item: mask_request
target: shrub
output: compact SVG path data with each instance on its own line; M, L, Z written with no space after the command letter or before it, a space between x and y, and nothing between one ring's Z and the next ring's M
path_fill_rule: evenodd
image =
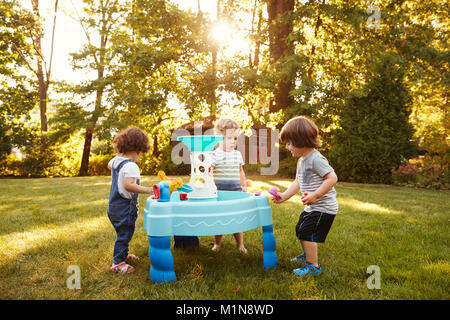
M183 175L190 175L190 164L174 164L171 158L172 148L173 147L169 144L163 148L158 156L155 156L150 153L145 154L142 158L139 163L141 170L144 174L151 175L156 175L160 170L164 171L168 175L172 175L176 176Z
M392 183L392 176L389 169L397 166L414 154L414 146L411 140L413 129L408 119L410 113L408 108L410 98L402 80L404 76L404 70L398 57L391 55L385 55L372 64L373 75L368 79L367 84L361 89L350 92L340 113L339 128L335 130L331 148L329 156L341 181L347 181L365 183Z
M4 158L6 159L0 160L0 176L20 176L22 171L22 161L13 154L9 154L9 155Z
M92 155L92 153L89 160L89 164L88 173L90 176L109 175L111 174L110 170L107 167L108 162L115 156L113 155L106 154L100 155Z
M394 184L428 188L446 190L450 189L450 172L448 164L431 166L431 167L426 166L421 162L412 162L405 165L400 165L400 166L391 168Z
M57 156L57 147L54 145L49 145L46 138L41 139L38 135L34 137L34 142L29 145L25 148L25 156L20 167L20 175L30 177L44 177L53 176L52 168L58 167L59 160Z

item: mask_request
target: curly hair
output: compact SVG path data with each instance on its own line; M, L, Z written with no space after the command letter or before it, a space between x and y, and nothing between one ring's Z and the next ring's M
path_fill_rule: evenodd
M145 153L150 149L148 136L142 131L138 128L134 127L129 127L118 134L113 140L114 149L116 153L122 153L133 152L133 151Z
M302 116L298 116L291 119L285 124L281 130L280 135L280 139L282 143L290 143L294 146L298 148L308 147L313 148L319 147L321 145L321 141L318 138L319 130L317 126L309 118Z

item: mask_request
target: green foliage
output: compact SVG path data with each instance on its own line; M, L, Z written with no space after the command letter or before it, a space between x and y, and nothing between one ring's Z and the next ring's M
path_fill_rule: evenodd
M312 117L321 129L327 153L336 146L331 143L335 128L341 126L339 116L351 91L353 96L368 77L367 73L373 59L382 59L386 51L402 60L404 72L403 84L411 99L409 106L411 111L409 120L414 126L414 139L429 152L427 156L437 165L447 163L450 148L448 118L447 113L449 76L448 25L445 6L441 1L426 0L421 2L409 1L376 2L380 12L380 24L375 28L369 28L367 24L371 14L365 10L374 2L368 1L337 1L321 3L316 1L311 1L298 6L294 12L294 30L288 39L294 43L296 50L294 56L285 59L297 69L295 89L290 92L295 102L285 110L286 120L295 115L306 115ZM374 156L365 161L376 161Z
M161 154L157 158L149 155L147 159L146 166L148 174L157 174L159 170L163 171L168 175L172 175L177 176L190 174L191 169L190 164L184 164L182 163L177 165L173 162L171 158L172 152L172 146L169 144L162 149Z
M93 176L110 175L111 171L107 168L108 162L113 158L109 155L91 155L89 163L89 175Z
M427 167L443 166L450 161L450 126L448 114L449 57L448 42L448 6L438 0L377 2L381 20L377 28L369 28L367 23L371 14L367 10L372 0L297 1L294 10L279 18L275 23L292 22L293 30L284 40L288 49L277 61L273 61L269 48L275 39L269 37L268 1L246 1L223 2L218 19L249 37L248 50L226 54L235 43L212 38L210 31L215 22L206 12L195 13L183 11L170 1L119 0L83 0L83 11L76 15L88 36L87 43L72 55L72 68L94 72L98 77L74 84L70 77L51 87L61 98L49 102L49 140L54 149L56 159L42 162L38 150L33 117L37 104L36 84L30 78L28 62L34 50L28 41L30 30L36 29L34 17L15 0L0 0L0 174L75 175L80 167L83 141L79 134L93 128L93 149L88 154L93 162L88 169L89 174L106 174L104 166L107 153L112 158L111 140L118 131L130 125L138 126L148 133L154 149L141 160L142 172L155 174L159 167L174 175L187 172L184 167L174 165L170 160L170 130L190 120L196 120L210 115L214 107L219 117L222 111L232 114L248 113L246 118L238 119L246 131L255 125L264 124L271 128L279 128L292 116L303 115L311 117L321 129L322 151L329 158L335 168L342 168L341 179L360 181L391 182L389 168L403 164L410 153L407 141L411 137L427 152L423 160ZM271 103L277 98L277 85L282 81L295 84L289 95L291 104L277 113L269 112ZM280 174L292 175L291 159L280 152ZM16 147L28 157L27 161L14 158L10 152ZM250 165L247 170L259 172L260 165ZM359 160L350 160L346 150L350 150ZM238 98L238 103L226 101L227 95ZM407 117L414 129L403 123ZM280 0L279 5L286 4L291 0ZM377 64L388 64L380 70ZM102 150L97 149L96 143L102 144ZM26 170L19 169L26 162ZM218 52L214 63L213 52Z
M3 170L6 170L5 161L8 156L11 152L13 147L19 148L30 144L33 136L33 125L30 115L31 110L36 106L37 98L37 92L33 89L34 83L23 71L28 67L25 58L31 55L31 47L26 40L26 30L32 28L33 20L28 11L20 7L17 1L11 0L0 0L0 174L4 174Z
M8 176L9 175L24 177L50 177L73 176L77 175L80 162L80 158L82 145L82 138L78 133L71 136L63 142L52 140L51 132L47 135L41 135L38 126L28 128L31 130L26 144L17 150L22 154L22 158L18 158L12 154L8 155L0 164L0 175Z
M0 75L2 76L17 77L21 68L27 67L25 58L31 56L32 47L27 41L27 37L30 29L34 28L34 20L32 14L27 10L21 7L17 0L0 0Z
M391 170L393 176L394 184L399 185L403 185L415 187L421 187L425 188L446 190L450 189L450 170L449 165L427 167L421 160L416 162L410 162L403 166L402 165L396 168L394 166Z
M58 159L57 154L57 147L49 145L45 136L36 136L30 145L25 148L25 152L26 156L23 161L21 170L23 176L30 177L44 177L53 176L52 172L52 168L58 167L57 166Z
M21 176L22 174L22 160L12 153L7 156L1 161L0 162L0 176Z
M408 123L410 98L403 82L404 70L401 59L394 55L386 54L380 60L372 61L372 74L363 88L350 92L340 114L340 128L336 130L333 142L334 147L330 152L330 161L338 175L340 180L347 181L371 183L392 183L390 168L399 165L414 154L413 145L410 141L413 131L412 126Z

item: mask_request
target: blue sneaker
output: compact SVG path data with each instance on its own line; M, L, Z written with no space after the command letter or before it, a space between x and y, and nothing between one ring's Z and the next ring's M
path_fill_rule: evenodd
M293 270L293 273L298 276L304 276L309 274L313 275L317 275L321 273L322 271L322 269L320 265L317 267L307 262L303 267L296 269Z
M302 254L294 258L290 259L290 262L294 264L300 262L302 262L306 260L306 256L305 253L302 253Z

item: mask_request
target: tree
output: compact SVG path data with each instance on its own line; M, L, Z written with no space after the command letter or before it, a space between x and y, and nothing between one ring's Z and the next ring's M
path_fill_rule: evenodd
M33 50L33 55L26 55L22 48L13 45L13 48L21 57L30 71L36 75L37 79L40 111L41 127L41 132L44 133L48 131L47 118L47 100L48 92L51 76L51 68L53 55L54 37L58 4L58 0L55 0L51 47L51 51L48 63L46 61L42 49L41 41L44 35L40 19L41 20L39 8L39 0L31 0L33 15L33 22L23 26L23 32L26 34L32 45ZM31 58L36 59L36 68L32 68L32 62L30 62Z
M189 43L192 31L188 24L192 16L163 1L149 1L135 0L133 4L133 8L126 18L126 28L121 32L116 32L111 39L119 63L112 76L114 84L110 99L114 104L112 111L108 116L109 122L114 121L121 127L131 123L143 126L153 137L153 155L158 156L160 152L156 136L167 135L167 125L172 122L178 117L168 99L174 97L181 91L180 86L181 79L180 70L184 67L192 49Z
M73 132L78 129L84 129L84 144L81 165L80 164L79 176L83 176L88 175L89 160L91 149L92 139L97 128L108 107L103 99L105 93L111 84L111 80L109 76L112 72L112 63L114 59L114 55L109 42L110 38L120 27L123 22L123 16L127 9L127 2L123 3L118 0L83 0L85 16L76 15L85 34L88 43L84 46L80 52L72 54L74 68L84 68L93 70L96 75L95 79L82 84L65 87L75 93L86 98L93 93L94 98L92 111L88 111L84 108L80 108L76 103L70 102L60 106L59 115L53 120L61 126L65 126L63 119L69 119L73 125L67 128L66 133ZM94 37L98 37L97 44L94 44Z
M276 112L290 106L292 102L290 95L290 91L294 88L294 80L293 73L287 72L283 66L286 62L286 58L294 53L294 48L288 38L293 29L293 23L290 15L293 13L294 9L295 0L269 0L267 6L269 29L268 27L270 44L269 45L270 57L273 63L277 63L276 83L274 89L274 99L270 104L270 112Z
M32 79L22 72L27 68L28 60L33 54L32 48L27 42L27 35L24 28L32 28L34 21L29 13L18 5L17 1L13 0L1 0L0 3L0 165L11 152L13 147L22 147L30 144L33 136L34 128L29 124L31 123L29 113L36 105L37 95L33 88L35 84Z
M37 64L37 69L33 69L38 79L38 87L41 123L41 132L47 132L48 128L47 121L47 102L48 90L50 82L51 69L53 54L54 37L58 4L58 0L55 0L54 11L54 16L52 33L51 50L48 66L45 61L42 50L41 41L43 37L43 31L40 23L39 0L31 0L35 19L35 28L30 31L30 35L34 47Z
M340 180L367 183L392 183L390 169L397 166L414 154L414 147L411 141L414 127L408 122L410 111L410 105L411 99L405 86L404 80L407 64L394 54L387 53L379 58L373 60L371 67L373 74L367 81L367 85L361 88L350 92L340 113L340 128L336 130L333 142L334 147L330 152L330 160L339 174Z
M445 154L449 154L449 142L445 138L450 130L445 115L448 86L448 51L445 44L448 40L448 27L445 22L447 13L444 4L433 0L418 1L394 1L378 2L375 7L370 1L310 1L296 7L293 14L294 28L290 35L295 47L295 54L288 58L292 65L287 69L296 69L295 88L290 92L294 102L285 112L285 118L289 118L293 115L302 114L312 117L322 129L323 146L322 151L331 152L336 146L330 143L341 121L340 115L348 105L350 97L367 86L373 75L372 61L379 59L387 52L401 60L404 72L403 84L411 98L410 109L410 121L416 130L413 136L420 144L430 151L427 155L440 159L440 164L445 163ZM368 23L378 14L379 21L375 24ZM366 103L361 99L352 103Z

